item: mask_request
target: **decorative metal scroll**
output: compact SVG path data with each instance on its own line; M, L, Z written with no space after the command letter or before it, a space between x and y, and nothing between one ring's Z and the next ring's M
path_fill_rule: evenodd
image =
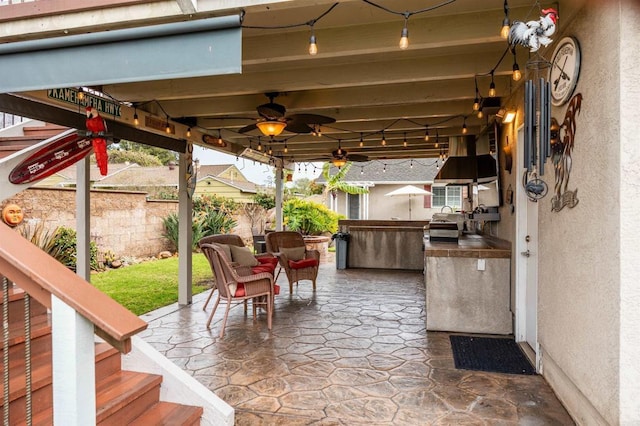
M189 198L192 198L196 187L197 174L197 170L194 166L193 159L193 145L191 142L187 142L187 149L185 155L186 169L186 173L187 191Z
M555 175L554 195L551 201L552 207L552 211L558 212L566 206L573 208L578 204L577 193L577 189L572 191L568 190L569 181L572 164L572 159L571 155L574 145L576 130L576 115L578 115L581 109L582 95L579 93L574 96L569 103L563 123L560 126L557 138L552 145L552 159L554 167Z

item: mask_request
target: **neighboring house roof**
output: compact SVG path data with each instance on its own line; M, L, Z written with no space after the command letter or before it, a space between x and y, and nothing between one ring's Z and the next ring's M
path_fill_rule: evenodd
M426 183L432 182L438 171L437 163L436 159L402 159L398 160L387 160L364 162L354 162L343 180L348 183L392 184ZM322 184L327 182L324 176L320 175L315 182ZM332 166L329 173L333 175L337 172L337 168Z
M111 174L94 183L93 187L129 187L133 186L138 187L153 186L151 187L164 186L168 186L177 187L178 183L178 178L179 168L176 166L166 166L142 167L136 164L134 164L129 167L123 169L116 173Z
M242 192L257 193L257 186L255 183L246 181L234 181L210 175L202 176L202 178L198 178L198 182L208 179L212 179L232 187L236 188Z
M50 177L38 183L40 184L44 183L46 185L47 180L52 177L56 177L59 179L58 184L66 186L75 185L77 174L77 165L74 164L56 173ZM90 181L97 182L112 175L116 174L125 169L130 167L137 166L136 164L109 164L108 169L108 176L101 176L99 168L94 164L90 164Z

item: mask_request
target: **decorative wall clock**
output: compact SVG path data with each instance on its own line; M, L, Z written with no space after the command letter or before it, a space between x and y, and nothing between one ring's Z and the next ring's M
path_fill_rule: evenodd
M576 87L580 71L581 55L579 43L574 37L563 37L558 43L553 53L549 75L549 80L551 87L551 101L554 106L560 106L566 103L572 95Z

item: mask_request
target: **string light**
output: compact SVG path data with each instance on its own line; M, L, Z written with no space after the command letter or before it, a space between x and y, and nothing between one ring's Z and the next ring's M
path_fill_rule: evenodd
M404 134L403 147L405 147L406 149L407 145L406 132Z
M496 88L494 80L494 70L492 70L491 73L491 81L489 91L489 97L495 97L496 95Z
M410 162L410 169L413 169L413 159L411 159Z
M363 135L361 131L360 136L359 146L362 147L364 146Z
M311 35L310 35L308 51L311 56L315 56L318 52L315 33L314 32L314 28L313 24L310 25L311 29Z
M263 148L261 143L260 138L258 138L258 142L257 149L258 151L262 151Z
M224 145L224 142L221 136L221 131L222 130L218 129L218 138L217 142L220 146Z
M362 165L361 168L360 174L363 175L364 173L364 168Z
M407 49L409 45L408 32L408 22L409 14L407 11L405 14L404 26L401 32L401 37L399 43L399 48L403 50Z
M382 146L386 146L386 140L384 130L382 130L382 137L381 144Z
M135 107L134 109L134 113L133 117L134 125L137 126L139 125L139 118L137 113L137 109Z
M284 153L288 153L288 149L286 141L285 140L284 149Z
M509 13L509 9L507 0L505 0L504 3L504 9L505 17L504 17L500 33L501 38L507 40L509 35L510 26Z
M483 108L482 107L478 110L477 114L477 118L483 118L484 114L483 112Z
M425 142L429 141L430 137L429 132L429 127L430 126L426 125L424 139Z
M167 114L166 119L166 125L165 129L166 133L170 134L171 132L171 127L169 123L169 117Z
M473 109L474 111L478 111L480 107L479 91L478 88L477 81L477 77L474 76L475 86L475 96L474 100Z
M465 134L467 134L468 130L466 123L466 117L464 117L462 129L462 133Z
M515 81L519 81L522 77L522 75L517 62L515 46L512 50L514 60L512 69L513 71L512 75L512 79Z
M383 169L383 173L386 173L386 167L387 167L386 163L382 163L384 164Z
M271 145L269 145L268 150L268 155L272 155L273 153L273 151Z
M187 137L191 137L191 128L190 126L187 130L186 135Z

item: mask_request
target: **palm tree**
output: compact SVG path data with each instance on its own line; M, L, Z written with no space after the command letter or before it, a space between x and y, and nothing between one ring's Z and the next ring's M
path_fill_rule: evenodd
M331 163L327 162L323 166L322 174L326 182L325 187L326 193L331 195L334 200L337 196L338 190L350 194L364 194L370 191L366 188L352 185L344 181L344 178L351 167L353 163L347 162L344 167L339 168L336 174L332 176L330 175Z

